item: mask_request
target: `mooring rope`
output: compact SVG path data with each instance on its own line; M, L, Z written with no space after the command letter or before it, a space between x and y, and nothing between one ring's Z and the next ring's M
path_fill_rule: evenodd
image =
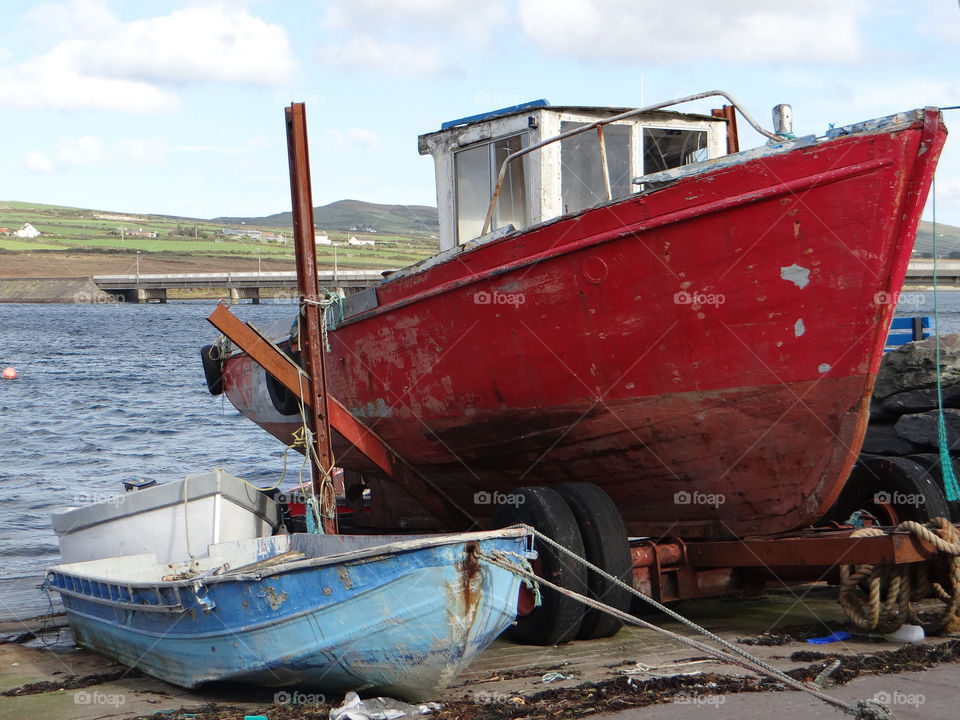
M960 534L946 518L935 518L926 526L914 521L903 521L893 531L908 531L932 545L942 554L948 556L947 571L950 587L949 591L938 583L928 584L928 563L911 563L915 567L884 564L840 565L841 587L839 602L847 616L855 626L864 631L888 634L897 630L905 623L920 625L929 636L960 629ZM911 604L927 597L931 587L944 605L944 610L925 623ZM878 528L864 528L854 532L850 537L862 537L884 535L885 531Z
M477 550L478 558L529 579L574 599L583 604L611 615L625 623L649 629L715 657L728 664L742 667L756 673L769 676L795 689L806 692L837 709L854 716L858 720L895 720L892 712L882 703L872 700L860 700L854 705L842 701L795 679L679 614L581 557L535 528L530 528L536 537L585 566L613 584L627 591L676 620L720 645L722 650L658 626L598 601L557 585L514 564Z
M949 446L943 409L941 368L940 359L941 355L940 344L938 298L937 259L936 208L936 185L934 177L931 186L932 220L932 233L934 316L935 355L938 421L938 446L941 470L946 499L951 502L960 501L960 486L953 470L952 460L949 453Z

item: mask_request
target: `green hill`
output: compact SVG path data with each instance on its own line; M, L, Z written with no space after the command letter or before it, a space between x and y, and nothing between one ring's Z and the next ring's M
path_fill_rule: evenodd
M939 257L947 257L960 258L960 228L953 226L938 223L936 227L937 253ZM933 225L929 222L921 221L918 230L913 253L913 257L933 257Z
M262 218L218 218L210 220L153 214L109 211L0 200L0 237L0 252L70 252L128 254L145 253L162 254L168 257L248 257L289 261L293 260L292 217L289 212ZM347 200L316 209L316 225L326 231L335 245L317 246L318 263L326 265L338 264L343 267L405 267L436 253L439 247L436 209L422 206L390 206ZM36 238L19 238L12 234L29 222L42 234ZM353 247L345 244L354 235L362 239L375 240L375 246Z
M419 235L437 235L439 231L437 208L414 205L391 205L377 204L354 200L342 200L314 208L314 222L317 227L329 231L381 233L400 235L412 234ZM242 224L266 227L292 227L292 212L285 212L263 217L216 217L211 222L235 225Z

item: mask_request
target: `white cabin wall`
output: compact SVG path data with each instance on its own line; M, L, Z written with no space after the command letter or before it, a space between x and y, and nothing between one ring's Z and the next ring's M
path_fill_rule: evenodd
M539 221L546 221L562 215L561 197L560 143L552 143L533 153L539 156L539 164L541 182L539 196ZM560 116L557 112L543 111L539 120L541 139L547 139L560 133ZM533 191L532 195L538 194Z

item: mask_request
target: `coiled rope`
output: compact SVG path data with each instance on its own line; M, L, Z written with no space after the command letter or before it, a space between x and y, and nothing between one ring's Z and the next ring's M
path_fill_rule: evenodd
M914 563L900 566L888 564L844 565L840 567L841 587L839 602L850 621L860 630L885 634L892 633L906 623L920 625L929 636L960 630L960 532L943 517L931 520L926 526L914 521L901 522L893 531L908 531L932 545L947 558L947 575L949 579L949 591L938 583L928 584L928 563ZM912 604L929 596L930 587L945 606L933 618L925 621L919 616ZM877 528L864 528L854 532L850 537L866 537L886 534L884 530Z
M635 596L716 643L718 648L658 626L598 601L557 585L535 574L508 561L478 550L474 553L479 559L507 570L576 600L587 606L609 614L625 623L649 629L717 658L725 663L742 667L758 674L769 676L790 687L808 693L839 710L853 716L857 720L894 720L894 716L887 706L874 700L859 700L855 705L844 702L825 693L817 687L800 682L679 614L581 557L536 529L531 528L535 537L575 560L605 579Z

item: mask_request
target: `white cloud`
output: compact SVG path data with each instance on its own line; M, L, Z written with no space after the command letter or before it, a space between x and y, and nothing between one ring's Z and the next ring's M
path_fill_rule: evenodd
M741 0L736 3L718 3L714 0L688 0L679 5L667 2L643 0L519 0L519 22L525 34L542 50L579 59L676 63L685 61L834 63L855 61L861 54L862 39L857 23L863 5L858 1L812 0L802 3L771 3L767 0Z
M874 83L836 84L832 92L844 103L845 109L858 108L869 109L873 112L887 112L892 113L929 105L947 105L960 96L960 81L946 78L889 76Z
M455 70L455 66L443 58L438 48L425 45L402 42L389 42L377 40L369 35L360 34L343 44L333 45L321 49L321 55L328 63L356 70L370 72L388 72L392 74L414 77L429 77L445 74Z
M144 163L158 163L164 161L165 141L161 138L123 138L107 146L102 140L94 136L62 137L51 151L34 150L24 154L21 159L21 164L30 171L41 173L51 173L78 167L93 166L113 161Z
M113 153L124 160L140 163L159 163L163 161L165 150L165 142L160 138L149 138L145 139L131 138L125 138L117 141L113 147Z
M250 15L245 8L235 4L215 3L185 7L164 16L126 22L119 21L101 1L77 0L67 4L45 6L37 18L47 23L48 32L60 38L47 53L0 69L0 103L22 108L46 107L72 109L93 108L134 112L157 112L177 107L177 96L157 86L217 82L274 85L288 81L296 66L285 30Z
M24 154L21 159L21 164L28 170L38 173L52 173L55 168L53 163L45 153L38 151L31 151Z
M77 138L65 138L59 142L55 157L59 165L67 167L72 166L90 165L98 162L103 158L104 152L103 144L99 139L92 136L84 136Z
M378 136L374 133L369 131L357 128L348 128L347 135L355 144L368 149L379 150L381 146Z
M465 50L488 51L496 41L499 32L510 20L504 0L489 0L481 5L471 0L331 0L322 23L326 36L319 52L326 62L353 70L416 77L427 77L464 72L465 64L460 60Z
M379 138L376 134L367 130L351 127L343 131L330 128L323 128L320 132L323 141L329 148L339 152L346 152L354 149L379 150L381 146Z

